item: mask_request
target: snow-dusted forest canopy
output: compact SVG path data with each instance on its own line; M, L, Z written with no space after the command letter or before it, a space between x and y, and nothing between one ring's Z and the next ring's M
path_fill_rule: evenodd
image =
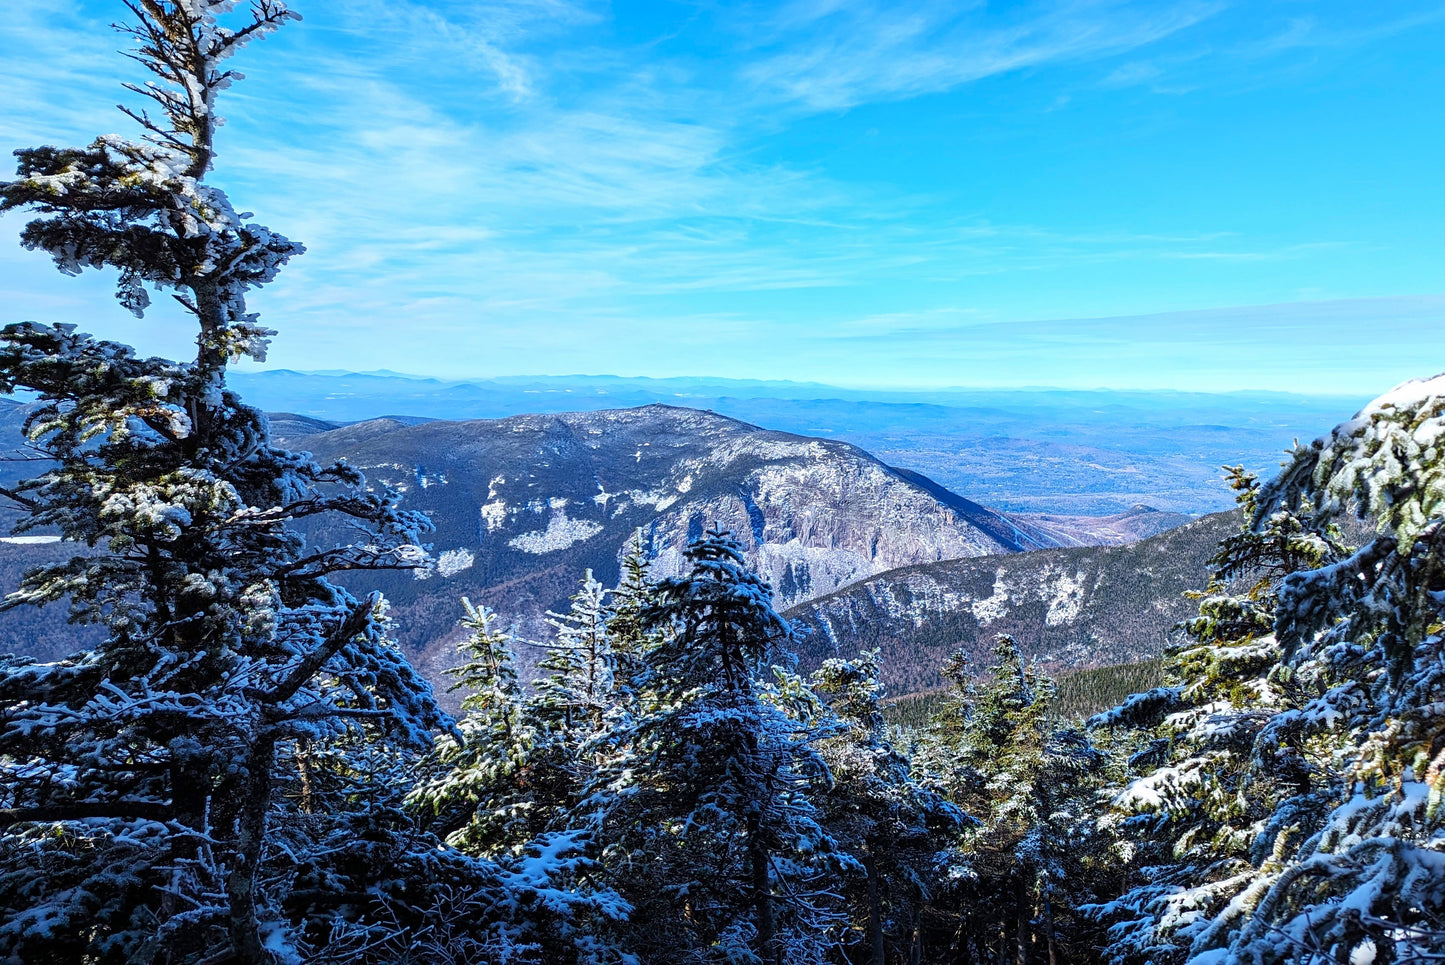
M1165 683L1087 720L1069 714L1054 682L1004 635L984 668L956 653L927 719L891 717L877 650L835 656L805 676L789 654L795 633L729 533L711 529L692 541L681 576L653 578L639 537L611 588L585 573L547 641L521 641L496 612L461 599L460 717L452 718L397 647L383 596L349 591L373 571L428 567L427 522L343 463L324 465L272 443L268 419L226 387L230 363L263 356L270 334L245 302L304 248L241 213L210 183L220 96L236 78L229 58L296 18L279 0L129 0L127 34L150 81L127 86L155 103L128 110L142 136L18 151L18 176L0 184L0 210L28 213L22 243L51 255L60 271L114 270L121 304L143 316L153 291L176 297L196 323L194 359L148 358L69 324L11 323L0 332L0 387L35 403L25 427L35 475L0 492L21 514L16 533L57 532L76 555L30 572L3 607L53 605L102 641L54 662L0 655L0 961L8 963L558 962L615 963L1426 963L1445 957L1445 376L1402 384L1294 455L1275 479L1233 474L1244 526L1221 543L1180 643L1164 656ZM349 543L308 542L300 528L320 516L346 520ZM518 678L520 649L542 649L535 682Z

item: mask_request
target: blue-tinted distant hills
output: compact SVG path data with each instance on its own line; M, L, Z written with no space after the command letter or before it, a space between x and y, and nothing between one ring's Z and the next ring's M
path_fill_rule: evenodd
M695 378L628 378L612 376L509 377L455 381L388 373L271 371L231 373L231 382L253 405L339 424L385 415L421 419L495 419L520 414L602 410L663 403L713 411L770 429L839 439L861 446L890 464L919 471L966 497L1007 510L1086 515L1124 512L1136 504L1195 514L1227 508L1231 497L1220 479L1220 465L1241 463L1263 474L1272 472L1293 440L1314 438L1353 413L1367 398L1324 394L1309 396L1262 391L1212 394L1156 391L1030 389L858 390L812 383Z

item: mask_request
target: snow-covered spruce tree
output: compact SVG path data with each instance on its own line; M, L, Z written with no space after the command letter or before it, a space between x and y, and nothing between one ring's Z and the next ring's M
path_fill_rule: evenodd
M626 730L625 693L617 690L618 662L612 644L612 613L605 600L606 592L587 570L567 614L549 614L557 639L546 645L528 643L501 629L496 613L463 600L470 637L459 646L466 662L451 672L460 678L453 689L465 690L457 735L443 734L421 769L424 775L410 795L410 804L431 828L453 845L478 856L518 855L536 835L568 828L584 789L591 783L597 760L612 745L612 730ZM537 667L548 675L535 681L530 696L519 687L513 665L515 645L544 646L547 652ZM631 612L630 635L642 640L640 617ZM646 583L639 579L633 602L643 602Z
M496 890L469 891L451 876L438 879L452 916L439 918L441 909L429 909L427 916L440 950L462 946L488 951L476 961L611 962L624 957L599 934L612 931L629 908L613 893L589 885L595 863L585 857L590 838L567 821L581 785L575 772L576 750L538 718L515 676L512 632L502 629L497 613L463 598L464 626L472 632L459 648L467 660L454 670L465 713L454 731L439 736L431 753L415 764L406 798L394 805L417 817L424 831L438 836L463 855L496 859L500 867L481 861L475 880ZM478 943L479 936L504 935L513 943L503 954ZM450 950L427 961L452 962Z
M519 854L538 831L531 775L532 762L545 738L523 712L525 697L515 675L512 633L501 628L498 614L486 607L475 607L465 597L463 626L471 633L458 647L465 662L448 672L458 678L452 689L465 691L461 704L464 714L454 733L438 736L433 753L419 766L420 776L407 801L429 830L467 853L483 857Z
M1259 482L1238 467L1229 474L1244 517L1244 529L1222 541L1211 562L1215 573L1199 600L1199 616L1183 624L1185 640L1170 650L1166 686L1135 696L1089 723L1127 733L1135 749L1129 768L1138 774L1116 798L1116 814L1106 820L1126 844L1134 884L1118 899L1091 910L1107 924L1111 962L1181 962L1210 919L1280 865L1276 847L1287 848L1315 826L1336 789L1328 774L1341 739L1289 740L1257 754L1257 739L1278 713L1297 707L1321 686L1314 665L1285 666L1274 633L1280 582L1287 575L1340 561L1344 551L1334 530L1313 531L1295 512L1279 509L1261 515Z
M568 745L579 746L598 732L612 703L616 665L608 624L610 617L603 587L588 568L566 614L549 613L549 623L555 631L555 638L537 667L548 674L535 682L537 694L533 704L533 715Z
M974 819L948 858L948 885L930 910L936 918L932 942L949 946L951 954L961 961L1024 963L1041 959L1074 959L1088 948L1071 947L1069 922L1106 857L1106 840L1095 832L1092 813L1105 759L1078 731L1055 725L1049 715L1055 685L1044 673L1026 665L1012 637L1000 636L994 650L996 661L981 684L972 681L960 653L944 669L960 692L938 715L920 751L921 764L954 804Z
M544 753L537 754L534 782L550 789L548 805L538 814L552 825L573 823L581 798L594 779L599 762L605 758L615 732L628 730L631 717L631 689L617 687L619 665L610 628L612 613L605 600L606 592L588 569L585 574L566 614L548 614L556 635L537 667L548 675L535 681L535 695L527 702L526 713L544 736Z
M1189 738L1182 762L1167 758L1126 792L1126 802L1147 802L1178 826L1159 830L1186 859L1112 907L1115 935L1141 958L1198 962L1429 962L1445 948L1445 834L1438 806L1445 786L1445 678L1441 634L1445 616L1445 463L1439 443L1445 436L1445 376L1398 386L1320 441L1298 448L1279 478L1246 492L1251 525L1236 546L1257 545L1272 564L1261 598L1207 598L1195 634L1219 634L1222 672L1200 686L1229 685L1207 705L1195 705L1192 683L1131 699L1107 717L1127 722L1155 704L1175 705L1176 728ZM1353 553L1342 553L1334 527L1352 515L1367 521L1375 534ZM1202 800L1205 819L1176 820L1188 799ZM1207 770L1194 764L1212 745L1221 759ZM1242 715L1241 698L1253 701L1253 718Z
M344 466L322 467L270 444L266 418L225 389L225 368L235 357L262 357L269 334L246 309L245 292L270 280L301 247L236 213L223 193L205 182L214 158L217 95L239 76L225 67L232 53L295 17L281 2L259 0L235 29L222 24L236 0L130 0L135 57L156 79L130 88L156 101L159 112L127 111L147 132L140 143L106 135L85 148L21 150L18 178L0 184L0 209L37 213L21 234L24 245L50 253L63 272L116 268L120 302L139 315L149 306L147 287L170 292L197 322L197 356L188 363L139 358L128 348L59 326L25 322L0 330L0 388L37 399L25 429L33 448L51 460L42 474L3 493L24 512L19 530L51 527L81 550L73 560L30 573L5 606L69 602L72 619L104 627L102 644L53 664L0 656L0 957L8 961L271 961L313 956L333 931L361 935L345 959L383 959L399 931L436 924L437 888L467 892L474 902L463 915L475 961L513 953L526 942L513 914L520 900L561 902L534 862L509 871L436 849L391 807L371 808L396 791L361 778L387 770L354 761L349 748L403 755L446 723L429 690L385 637L377 595L359 600L327 580L336 571L412 566L424 559L416 540L424 521L365 489L362 477ZM363 545L307 547L292 522L337 513L370 530Z
M850 952L850 960L877 965L923 957L921 919L924 908L937 888L943 849L953 842L964 821L962 814L938 794L922 786L910 773L910 761L890 742L882 704L884 694L878 650L862 652L855 660L828 659L811 676L811 688L837 723L835 733L819 741L818 749L833 775L833 786L817 798L824 827L865 871L847 880L853 931L863 937L862 948Z
M33 393L39 400L25 427L32 446L52 460L49 470L6 493L26 514L18 528L52 527L93 552L29 574L6 606L69 600L74 619L108 627L101 647L49 666L8 657L0 668L0 753L5 761L4 876L0 883L0 948L12 955L186 957L227 945L240 960L263 961L288 944L279 909L268 904L257 876L265 855L278 762L298 739L328 740L354 720L385 721L413 741L443 721L427 686L384 639L375 622L378 597L358 601L325 579L339 569L413 565L418 520L360 488L360 478L343 467L324 468L268 444L266 419L224 389L225 367L237 355L263 356L267 333L246 310L244 292L271 279L300 246L238 216L221 192L203 183L213 159L216 95L237 76L223 65L238 48L295 16L278 3L259 3L239 30L217 22L233 2L131 3L138 59L160 82L131 88L158 101L160 116L131 111L148 132L144 144L106 135L84 149L22 149L17 179L0 185L0 209L38 211L21 235L26 246L50 252L63 271L117 267L119 300L139 316L149 303L145 285L171 291L199 323L197 360L188 364L137 358L127 347L76 333L70 326L20 323L0 331L0 387ZM368 546L307 551L289 521L336 510L375 529Z
M592 772L592 753L581 750L600 733L612 705L611 664L602 587L588 571L567 615L552 617L558 636L538 668L551 672L529 697L518 686L513 665L513 634L499 629L496 613L462 600L468 614L462 623L473 632L459 647L468 660L452 672L460 678L455 689L465 689L457 735L440 735L409 801L430 828L462 851L481 856L519 855L540 835L569 830L573 813Z
M1275 840L1268 871L1211 919L1192 944L1194 961L1283 962L1424 962L1445 955L1445 636L1445 376L1403 383L1311 445L1298 448L1286 468L1258 493L1259 514L1264 520L1282 512L1306 518L1313 533L1327 539L1331 523L1353 514L1371 523L1375 534L1347 558L1326 565L1297 569L1280 580L1275 631L1287 665L1319 680L1319 694L1274 716L1255 739L1255 759L1268 763L1289 747L1319 742L1335 748L1341 800L1320 822L1304 807L1282 807L1272 816L1267 837Z
M656 588L649 574L647 553L641 529L637 529L621 560L619 584L612 590L607 619L607 631L615 665L613 674L614 684L626 701L631 692L633 678L644 672L643 656L657 644L658 636L647 620L647 614L655 603Z
M710 530L687 550L691 573L656 585L657 601L646 613L646 630L659 641L645 656L646 672L638 682L638 713L626 732L612 735L615 752L601 769L589 801L607 878L635 907L627 943L647 962L708 961L821 962L832 939L838 913L820 877L836 847L820 827L810 796L828 785L827 766L809 744L814 735L761 696L760 676L792 632L772 607L769 587L745 568L740 547L727 533Z
M1349 741L1343 732L1294 733L1287 739L1260 740L1281 714L1296 710L1325 687L1320 665L1307 659L1286 664L1274 634L1282 579L1339 562L1345 552L1333 527L1316 525L1287 507L1262 507L1257 479L1238 468L1229 471L1245 520L1241 531L1220 542L1210 586L1200 595L1199 615L1182 626L1188 637L1168 652L1168 685L1134 697L1089 723L1128 732L1136 751L1129 763L1137 776L1115 798L1115 815L1107 819L1129 852L1132 886L1117 899L1090 910L1108 925L1109 958L1118 963L1183 961L1209 922L1271 878L1304 836L1315 830L1338 789L1334 758Z

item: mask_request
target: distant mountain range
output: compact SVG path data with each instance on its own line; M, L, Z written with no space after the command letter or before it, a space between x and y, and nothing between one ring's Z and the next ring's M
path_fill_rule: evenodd
M892 465L916 470L954 491L996 508L1045 514L1108 515L1126 512L1137 503L1193 515L1228 508L1232 501L1218 467L1240 463L1262 473L1272 473L1295 438L1312 439L1355 411L1366 399L1260 392L1223 394L1054 390L951 390L920 392L853 390L818 384L715 379L656 379L579 376L446 381L382 373L304 373L278 370L232 373L231 381L253 405L331 422L354 422L391 414L404 420L502 418L514 415L633 407L657 402L709 410L771 429L852 442Z
M779 607L805 603L877 574L926 563L1089 543L1120 543L1179 524L1188 518L1142 507L1104 519L1003 513L984 507L911 470L894 469L849 443L773 431L710 412L658 404L633 409L519 416L501 420L442 421L379 419L344 426L305 415L275 414L271 425L280 441L324 460L344 458L374 481L402 491L404 504L431 517L435 566L422 574L364 574L353 577L358 589L380 586L391 600L399 638L435 680L454 659L460 596L496 607L529 638L547 637L546 612L562 608L587 568L606 584L616 581L620 556L639 529L657 577L682 573L686 542L713 524L730 530L744 543L751 564L774 585ZM43 657L63 652L74 631L63 627L61 610L0 613L0 647L18 646ZM12 587L26 566L70 552L67 545L12 541L0 544L0 579ZM24 406L0 405L0 430L16 445ZM350 532L317 528L309 536L322 543L352 539ZM34 471L33 463L5 467L13 475Z

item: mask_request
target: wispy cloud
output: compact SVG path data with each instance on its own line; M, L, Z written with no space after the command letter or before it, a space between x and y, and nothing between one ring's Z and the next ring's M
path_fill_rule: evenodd
M1092 225L1045 210L988 205L988 187L895 177L866 165L868 132L845 164L830 164L826 149L778 149L780 132L837 122L847 110L958 90L985 79L1080 67L1038 101L1075 111L1072 95L1125 97L1129 89L1179 89L1218 57L1266 59L1338 36L1368 42L1347 17L1324 17L1283 30L1278 18L1258 25L1222 0L1049 0L1012 5L924 2L912 5L802 0L777 7L696 5L668 21L627 28L604 0L316 0L299 6L308 18L245 54L247 81L228 93L216 178L241 205L309 248L256 303L282 330L278 362L335 353L329 364L367 367L364 352L407 352L419 358L392 366L426 370L426 352L522 370L610 329L606 358L666 350L673 362L707 350L745 356L819 341L788 333L837 325L840 333L898 333L893 317L917 317L929 332L1016 316L989 300L985 280L1008 277L1026 294L1057 277L1086 296L1094 273L1112 265L1227 270L1301 262L1359 242L1348 235L1258 237L1221 216L1196 233L1138 214L1125 196ZM135 74L105 22L116 9L102 0L16 0L0 27L0 138L8 148L44 141L79 141L128 125L110 106L122 95L116 79ZM35 255L0 255L0 290L16 304L56 314L78 302L34 278ZM1224 16L1236 25L1223 39L1209 33ZM396 348L399 319L408 338Z
M1271 387L1330 394L1377 392L1407 377L1432 374L1445 366L1445 350L1436 350L1430 336L1445 318L1445 295L1304 302L1095 318L1008 321L930 313L872 316L813 336L818 353L834 357L888 357L896 363L884 371L906 371L921 385L944 385L950 371L958 385L1052 385L1082 388L1115 385L1196 390L1222 390ZM1422 347L1418 357L1401 360L1397 348L1404 343ZM1352 346L1349 353L1339 351L1341 343Z
M1363 325L1371 326L1387 351L1396 336L1417 334L1445 318L1445 294L1294 302L1106 317L1036 320L1006 320L953 310L864 316L814 336L823 341L890 341L894 343L937 344L977 338L1025 341L1067 333L1070 340L1151 343L1179 340L1191 343L1207 341L1238 347L1248 341L1258 341L1286 334L1331 345L1340 334L1358 333Z
M1295 4L1279 6L1261 4L1239 7L1236 12L1248 12L1245 29L1236 24L1205 40L1168 50L1146 49L1108 71L1099 82L1100 89L1145 88L1154 93L1174 95L1193 93L1205 88L1235 93L1265 87L1306 70L1321 73L1321 56L1332 61L1403 34L1445 22L1445 5L1433 0L1390 8L1367 4L1346 4L1318 7L1303 15Z
M746 68L743 75L760 88L814 110L841 110L867 102L895 100L942 91L999 74L1060 63L1092 60L1136 50L1194 26L1223 9L1222 2L1150 3L1070 2L1026 5L1000 25L988 7L939 3L912 5L798 3L788 6L778 19L776 49Z
M1291 17L1275 32L1265 37L1246 41L1235 48L1238 53L1256 57L1263 57L1294 50L1359 47L1398 35L1407 31L1445 21L1445 5L1432 5L1424 8L1382 18L1374 16L1343 23L1322 21L1318 16L1311 15Z

